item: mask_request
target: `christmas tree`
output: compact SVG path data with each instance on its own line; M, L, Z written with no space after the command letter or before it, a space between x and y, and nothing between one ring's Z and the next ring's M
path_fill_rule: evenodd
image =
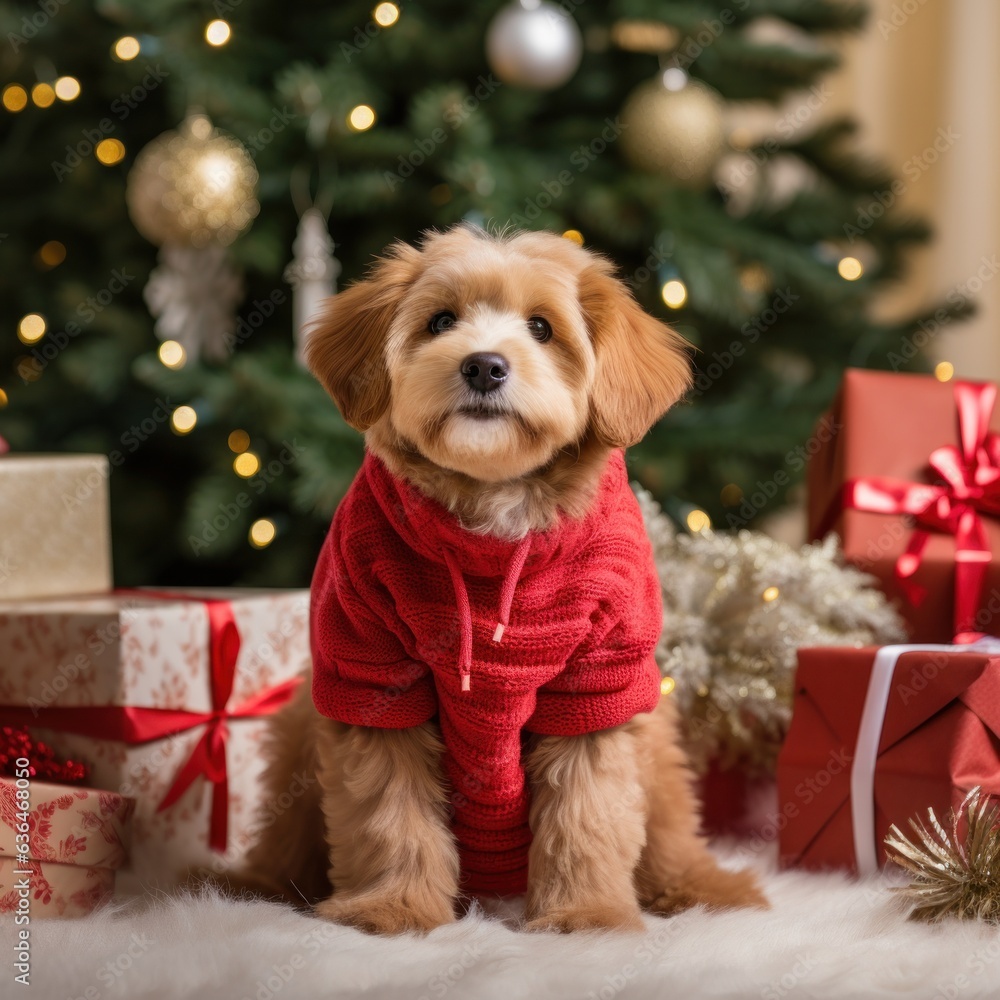
M855 151L850 121L822 119L822 78L836 63L831 40L862 25L862 5L809 0L616 0L612 3L403 0L376 4L302 2L291 8L239 0L98 0L95 5L39 0L0 7L0 264L0 433L19 451L92 451L110 454L117 582L305 584L332 510L360 463L362 443L296 359L296 312L325 281L355 279L388 243L459 222L552 229L613 257L645 308L669 318L697 348L695 389L632 454L632 473L690 527L746 524L800 480L812 428L847 364L880 368L921 363L908 348L922 318L880 323L870 307L881 287L899 277L906 247L928 236L922 224L871 207L893 178ZM313 254L302 247L288 272L301 215L311 209ZM317 218L329 224L337 260L326 257ZM185 123L173 146L144 147ZM764 129L748 109L770 108Z

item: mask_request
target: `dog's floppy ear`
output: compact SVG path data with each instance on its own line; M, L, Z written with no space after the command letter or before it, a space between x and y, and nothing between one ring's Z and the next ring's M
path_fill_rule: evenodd
M597 259L581 272L579 280L579 299L593 339L597 363L592 399L592 426L599 438L612 447L627 447L639 441L666 410L680 398L690 385L692 376L686 341L665 324L645 312L622 282L613 276L611 265L603 259Z
M308 367L329 392L347 423L359 431L364 431L379 419L389 404L389 379L384 357L385 341L399 303L417 274L420 252L404 243L397 243L390 248L366 277L328 300L323 314L309 330L305 354Z

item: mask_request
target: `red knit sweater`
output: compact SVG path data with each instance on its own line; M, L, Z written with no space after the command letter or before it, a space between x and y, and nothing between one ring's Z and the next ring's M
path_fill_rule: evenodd
M528 794L522 760L522 734L579 735L613 727L655 707L659 694L659 674L652 654L663 623L660 586L638 505L628 485L624 457L616 451L604 471L595 505L584 519L563 518L555 528L513 542L467 531L448 510L393 475L370 453L338 509L316 567L312 596L313 696L320 713L349 724L387 728L411 727L437 717L445 746L444 768L451 787L452 825L459 847L465 890L515 894L525 891L529 843Z

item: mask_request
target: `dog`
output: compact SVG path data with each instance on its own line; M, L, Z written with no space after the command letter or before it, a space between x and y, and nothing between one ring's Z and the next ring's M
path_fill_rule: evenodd
M308 339L307 362L351 426L365 434L366 462L338 510L313 581L313 678L273 723L266 784L273 802L297 780L307 790L287 811L267 817L240 884L274 896L305 899L320 917L375 933L425 932L455 919L462 903L475 895L524 894L527 929L642 929L641 912L671 914L688 907L767 907L752 873L719 868L700 833L698 808L671 698L659 698L660 679L652 655L662 623L659 582L622 456L687 389L691 376L686 342L666 325L643 311L606 259L562 237L542 232L489 233L465 225L426 235L420 246L394 244L366 277L332 299Z

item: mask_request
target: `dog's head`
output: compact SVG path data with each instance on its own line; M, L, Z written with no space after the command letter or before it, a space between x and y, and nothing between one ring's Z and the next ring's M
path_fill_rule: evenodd
M553 234L527 231L499 237L461 226L427 236L419 249L400 243L392 246L367 277L333 298L310 335L307 352L308 364L333 397L347 422L361 431L387 420L394 434L437 465L488 483L514 479L544 465L561 450L593 435L610 448L633 445L685 391L691 376L683 338L641 309L605 259Z

